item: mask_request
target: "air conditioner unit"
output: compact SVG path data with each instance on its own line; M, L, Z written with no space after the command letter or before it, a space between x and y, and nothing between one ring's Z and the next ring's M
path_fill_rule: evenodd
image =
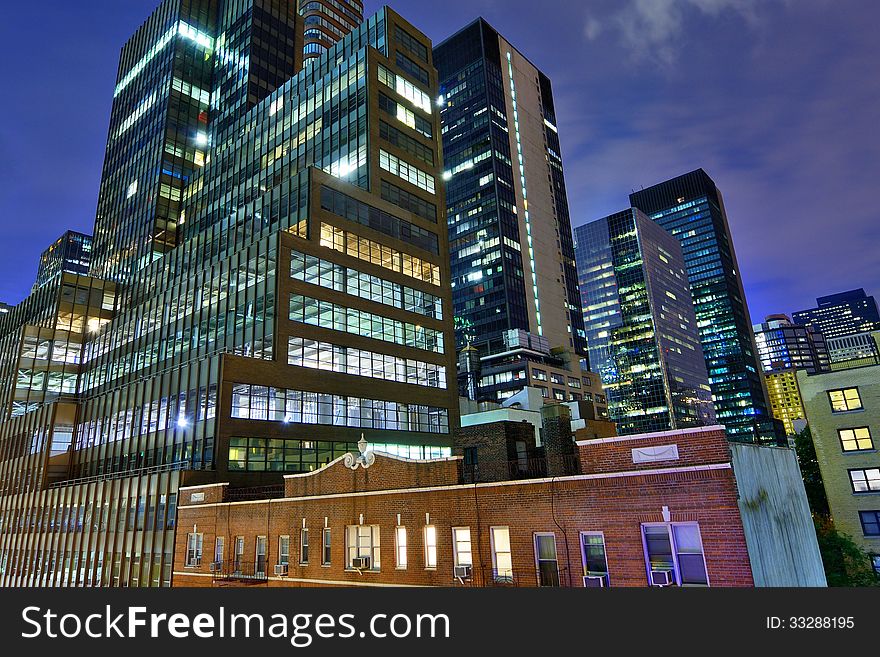
M457 579L470 579L472 575L472 566L468 565L464 565L460 566L454 566L454 577Z
M606 580L604 576L583 576L583 586L586 588L601 588L606 587Z
M274 566L274 572L275 576L288 576L288 564L279 564Z
M651 585L657 587L666 587L672 585L673 581L671 571L663 570L664 571L651 570Z
M370 568L370 557L357 557L352 559L352 568L359 570L365 570Z
M212 572L222 572L222 563L220 562L212 562L209 566L209 570Z

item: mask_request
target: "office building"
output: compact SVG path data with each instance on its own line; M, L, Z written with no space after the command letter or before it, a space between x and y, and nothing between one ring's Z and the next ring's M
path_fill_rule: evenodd
M0 585L170 586L179 486L220 481L242 486L281 486L283 473L310 472L351 451L362 436L377 450L409 458L439 458L451 454L450 430L459 424L448 247L440 166L440 121L433 102L438 90L428 38L390 9L381 10L303 70L258 100L248 94L212 110L212 81L226 90L226 71L231 17L252 14L242 26L257 40L259 11L243 12L242 3L165 1L122 50L94 245L99 256L91 277L63 273L13 309L0 323L0 387L4 412L0 426ZM427 83L396 63L401 52L428 75ZM174 203L153 214L172 178ZM136 113L123 122L124 107L137 108L144 102L159 114ZM167 155L176 164L169 179L157 164ZM147 176L129 189L130 166ZM254 68L240 79L268 76ZM212 122L234 117L218 132ZM162 106L176 105L173 121Z
M623 435L715 424L715 414L681 246L676 239L637 209L632 208L575 228L575 248L590 362L600 375L608 400L609 415Z
M828 339L826 343L830 360L830 368L835 369L838 363L862 359L873 359L879 356L877 344L871 333L857 333L859 334L847 335Z
M767 389L771 412L774 418L782 423L786 436L794 436L802 431L806 425L806 416L798 384L797 369L790 368L763 373Z
M521 330L545 340L550 349L563 348L579 359L586 356L571 229L551 81L489 24L480 18L434 48L434 60L440 75L440 94L438 100L443 128L444 172L452 265L452 281L458 349L470 343L484 356L506 351L505 336L508 330Z
M547 402L582 401L592 406L596 418L607 418L607 401L601 381L597 374L583 370L579 360L569 351L563 348L551 349L545 339L521 330L509 330L503 336L504 351L482 357L474 346L466 347L459 355L459 395L478 401L507 403L519 396L524 390L531 389L538 390Z
M550 450L540 460L518 455L516 444L530 441L530 426L516 421L472 427L456 436L455 457L431 461L408 461L368 450L344 456L320 472L286 478L283 492L257 500L242 500L231 486L191 487L181 490L180 524L175 553L174 587L440 586L445 587L678 587L826 586L821 558L796 460L791 450L729 444L721 426L613 438L571 441L571 457L561 459ZM563 432L564 414L556 419Z
M822 333L826 339L880 330L880 311L874 297L866 295L864 289L859 289L817 298L817 307L792 313L792 320L798 324L810 325Z
M796 372L802 370L812 374L829 370L830 364L826 343L822 335L812 327L792 323L788 316L779 314L768 316L764 323L753 326L758 353L767 390L772 416L783 423L786 435L791 436L800 432L806 424L804 408L800 396Z
M770 414L759 366L745 294L722 196L714 181L700 169L634 193L630 197L631 205L641 210L679 240L683 252L718 422L725 426L730 440L772 442L780 439Z
M67 231L41 254L35 285L35 289L41 287L58 276L63 272L84 275L88 275L91 263L92 241L91 236L75 231Z
M827 370L830 365L826 342L821 333L812 327L793 323L786 315L771 315L766 318L764 323L753 326L759 358L763 372L769 372L790 369L802 369L811 374Z
M811 375L804 371L798 372L798 380L834 525L840 531L851 536L870 555L876 571L880 574L880 458L877 448L880 443L880 359L858 358L834 371ZM880 345L880 331L871 336Z
M304 21L304 36L303 55L305 64L308 65L322 55L329 48L363 23L364 13L363 3L359 0L299 0L299 12Z

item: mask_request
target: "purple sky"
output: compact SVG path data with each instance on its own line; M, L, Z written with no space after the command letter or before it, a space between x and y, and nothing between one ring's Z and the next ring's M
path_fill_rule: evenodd
M771 312L789 312L813 305L814 297L860 286L880 295L880 215L874 202L880 169L880 40L875 35L880 6L873 0L444 0L399 0L390 4L437 42L481 14L553 80L573 225L578 225L626 207L630 191L703 166L723 191L754 321ZM0 107L0 215L5 229L0 247L0 301L20 302L33 282L39 253L68 227L91 232L119 49L159 0L50 0L40 3L15 3L5 8L0 28L4 97ZM367 0L368 13L381 3Z

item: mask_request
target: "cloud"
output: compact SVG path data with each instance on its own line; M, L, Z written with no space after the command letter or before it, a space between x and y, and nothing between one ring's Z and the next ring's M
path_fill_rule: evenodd
M603 22L590 15L586 20L584 32L588 40L594 40L604 33L616 33L636 61L652 60L664 66L670 66L677 61L679 49L678 44L684 35L687 21L694 14L716 19L726 13L733 14L753 28L759 25L759 13L762 3L757 0L623 0L622 7L611 13ZM786 2L790 0L762 0L764 5L774 2Z
M584 34L588 40L593 41L599 37L603 30L601 22L593 17L588 17L584 27Z

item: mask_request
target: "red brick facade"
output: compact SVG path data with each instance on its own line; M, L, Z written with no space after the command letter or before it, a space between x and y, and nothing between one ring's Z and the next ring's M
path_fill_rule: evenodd
M710 586L752 586L752 577L726 440L721 428L579 442L582 475L461 485L461 457L431 462L412 462L378 454L372 467L351 470L340 460L315 473L286 477L284 499L223 503L224 487L218 486L181 490L173 586L237 585L246 580L211 576L215 537L225 537L224 560L231 560L235 537L244 537L243 563L254 567L257 536L267 536L266 575L256 583L269 586L406 586L494 586L491 527L508 527L514 585L535 587L540 582L536 565L535 533L551 533L555 536L559 577L561 586L582 586L584 571L580 532L603 533L610 586L648 586L648 574L642 532L642 523L698 523ZM379 566L376 571L352 570L349 566L346 526L377 526ZM454 578L453 528L469 527L473 568L470 580ZM634 464L632 448L677 446L678 458L644 463ZM188 533L202 534L203 553L200 566L186 567ZM426 568L425 525L437 528L437 568ZM278 561L279 536L290 536L288 576L273 576ZM407 568L397 568L395 539L398 525L406 528ZM300 565L300 531L305 526L309 531L309 563ZM323 564L323 528L330 529L330 563Z

